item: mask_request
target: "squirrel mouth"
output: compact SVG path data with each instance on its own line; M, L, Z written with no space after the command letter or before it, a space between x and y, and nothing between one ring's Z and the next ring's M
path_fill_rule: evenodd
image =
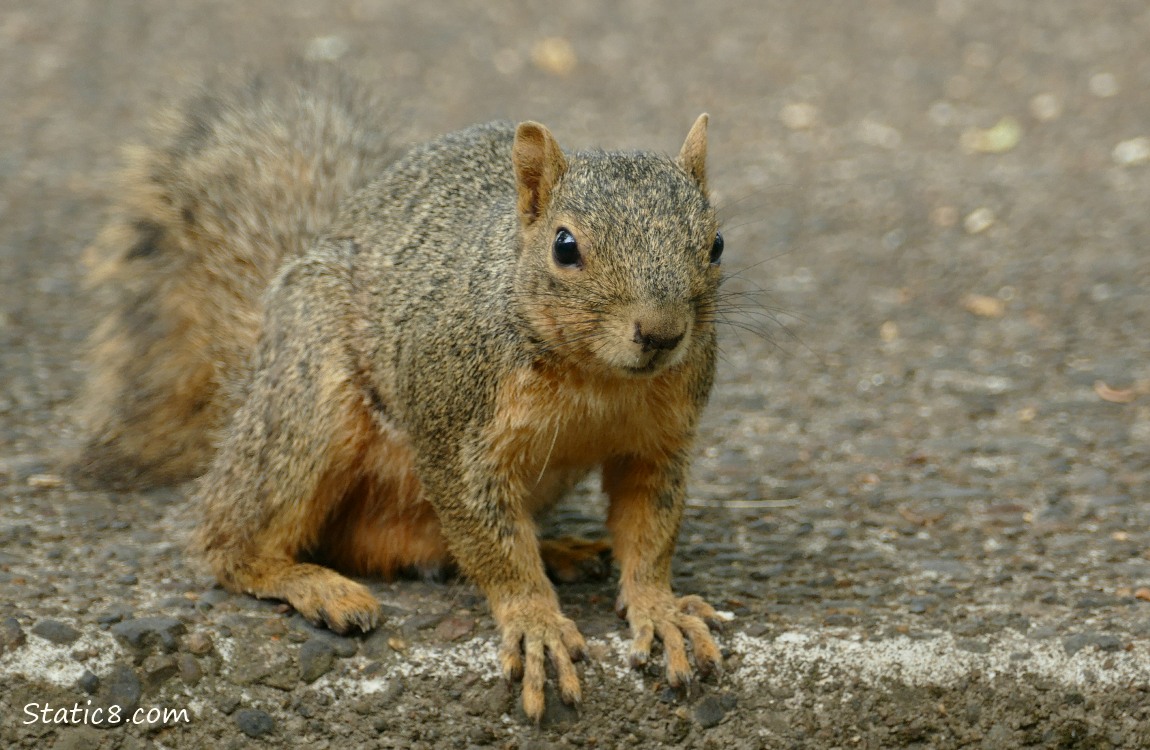
M669 358L661 352L652 352L642 365L624 366L620 368L629 375L636 376L646 376L654 374L662 370Z
M653 373L659 369L656 362L653 361L642 367L624 367L623 370L629 374L638 376L641 375L648 375Z

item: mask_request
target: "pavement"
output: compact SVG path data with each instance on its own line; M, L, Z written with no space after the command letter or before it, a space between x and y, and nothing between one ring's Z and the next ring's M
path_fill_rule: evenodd
M323 747L1150 748L1150 79L1150 9L1141 1L884 0L866 3L743 2L413 3L400 0L152 4L140 0L11 0L0 14L0 517L0 746L34 748ZM342 639L308 625L284 606L225 594L182 551L191 518L186 487L123 493L75 488L60 476L61 458L76 439L73 402L85 374L79 353L96 314L79 259L104 218L122 145L143 132L150 112L223 66L272 70L295 55L337 60L393 97L396 138L412 142L489 118L538 119L567 147L649 148L675 153L698 112L711 113L708 177L723 215L730 288L747 292L724 332L719 380L702 429L674 573L678 591L703 595L733 617L720 637L726 671L681 695L626 665L627 628L612 615L613 582L563 587L560 599L593 645L579 712L553 702L540 728L526 723L494 667L495 630L483 599L468 582L369 582L387 606L385 626L373 635ZM586 487L559 509L549 531L601 533L603 499ZM110 726L53 712L118 705L143 710L141 722Z

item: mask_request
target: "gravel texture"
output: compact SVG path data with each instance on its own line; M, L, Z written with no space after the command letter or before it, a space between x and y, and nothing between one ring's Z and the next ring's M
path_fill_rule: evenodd
M1150 747L1150 46L1150 11L1142 0L924 0L711 2L419 3L396 0L148 3L141 0L8 0L0 17L0 453L0 746L18 748L259 747L742 748ZM653 674L626 667L626 629L612 615L613 583L566 586L560 596L592 647L579 712L552 701L541 727L527 725L495 669L495 628L483 599L466 581L370 583L386 605L386 624L370 636L343 639L313 628L284 606L223 593L182 551L192 519L185 486L140 494L76 489L59 477L60 461L75 438L71 403L84 376L77 355L93 318L78 259L102 221L121 144L138 134L155 106L221 65L272 66L296 54L340 59L393 96L397 138L415 140L495 117L545 121L564 145L676 150L696 114L711 113L710 182L724 211L730 288L749 293L732 303L717 388L701 432L689 507L674 568L678 591L700 594L736 616L722 636L726 673L676 696ZM587 488L557 512L552 531L599 534L604 502Z

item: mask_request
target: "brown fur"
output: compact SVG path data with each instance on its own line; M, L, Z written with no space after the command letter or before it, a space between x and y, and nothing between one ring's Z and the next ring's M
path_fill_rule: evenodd
M539 123L478 125L417 148L385 170L386 143L365 114L378 111L302 87L272 90L214 99L168 124L166 146L143 151L132 164L125 206L96 245L123 300L96 335L90 440L81 465L104 476L164 482L205 471L196 488L204 517L194 542L225 588L289 602L304 616L342 632L377 625L379 604L365 587L337 573L388 576L410 567L427 573L454 564L484 589L503 635L499 659L507 677L523 679L523 709L534 719L542 714L546 661L551 661L563 700L580 701L577 662L586 648L576 626L562 614L551 582L603 573L606 545L578 540L539 541L535 519L590 471L602 470L615 558L621 567L620 602L635 635L632 662L645 663L654 637L663 641L669 682L679 686L691 677L687 641L703 673L721 663L708 629L716 613L695 596L677 600L670 590L670 562L682 513L695 427L712 385L715 361L714 308L720 273L710 254L718 226L705 192L706 116L696 121L677 160L646 153L565 152ZM577 263L560 264L551 247L564 231L578 243ZM379 179L353 193L371 168L382 170ZM134 250L149 232L148 252Z
M111 296L111 309L90 339L91 379L79 404L88 440L73 465L77 476L94 477L112 486L164 484L193 478L204 471L234 405L227 385L239 381L260 333L263 293L285 260L302 255L319 231L334 219L339 202L381 171L397 154L380 125L387 113L370 90L327 68L300 67L291 78L271 81L254 78L243 84L220 82L157 116L146 143L128 149L113 217L86 253L92 282Z

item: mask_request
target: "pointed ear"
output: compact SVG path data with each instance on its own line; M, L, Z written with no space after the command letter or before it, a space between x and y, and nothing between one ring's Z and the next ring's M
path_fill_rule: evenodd
M686 138L677 160L678 164L696 181L703 192L707 192L705 168L707 145L706 134L709 116L704 113L699 115Z
M544 213L549 203L553 189L567 169L567 163L558 144L548 129L540 123L528 121L517 126L512 152L512 157L518 189L518 212L523 226L529 226Z

